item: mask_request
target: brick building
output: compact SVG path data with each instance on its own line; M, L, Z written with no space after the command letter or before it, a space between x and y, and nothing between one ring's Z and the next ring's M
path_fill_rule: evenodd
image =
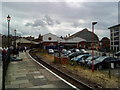
M85 41L86 43L85 44L85 48L91 49L92 45L92 35L94 35L94 41L93 39L94 43L94 47L96 50L99 46L99 40L98 36L94 33L93 33L87 29L86 28L74 34L67 38L69 39L77 37L81 38L87 41Z

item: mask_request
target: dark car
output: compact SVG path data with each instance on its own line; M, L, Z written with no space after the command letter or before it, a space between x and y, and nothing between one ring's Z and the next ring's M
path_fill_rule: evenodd
M95 69L100 69L98 70L105 69L110 68L108 67L112 64L110 63L113 63L115 68L116 68L120 67L120 60L116 58L107 56L102 56L100 57L95 60L94 61L94 65ZM92 67L92 61L87 63L90 68Z
M74 52L68 55L69 58L71 59L78 56L79 55L83 54L84 53L80 51L78 52Z
M80 50L76 48L72 48L74 49L70 49L69 51L74 52L79 52Z
M90 56L85 59L80 61L79 61L82 65L86 64L87 66L87 63L92 61L93 58L94 60L98 58L100 56Z
M119 51L115 53L115 56L120 56L120 51Z
M91 55L87 54L83 54L81 55L80 55L71 59L71 64L74 65L75 63L80 64L81 59L82 60L84 60Z

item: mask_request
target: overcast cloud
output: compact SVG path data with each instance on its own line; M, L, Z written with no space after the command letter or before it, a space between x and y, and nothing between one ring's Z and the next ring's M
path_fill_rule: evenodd
M10 31L11 34L14 34L13 30L16 29L18 35L26 36L30 35L33 36L38 37L39 34L43 34L42 35L50 32L55 34L59 36L64 36L67 34L73 34L77 32L83 30L81 29L88 28L91 32L91 22L93 21L97 21L98 23L99 24L95 25L95 32L101 40L102 37L109 37L109 31L108 27L118 24L118 3L116 2L74 2L3 2L2 5L2 21L3 19L2 26L2 32L3 34L7 34L7 22L6 18L8 14L11 16L11 20L10 25L11 26Z

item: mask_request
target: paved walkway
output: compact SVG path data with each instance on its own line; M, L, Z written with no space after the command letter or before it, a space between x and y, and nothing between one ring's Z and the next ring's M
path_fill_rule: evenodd
M22 61L15 61L10 63L8 69L6 77L6 88L71 88L70 86L65 83L61 80L59 79L49 72L35 62L28 56L28 53L23 53L25 52L21 53L20 54L20 58L24 58L23 59Z

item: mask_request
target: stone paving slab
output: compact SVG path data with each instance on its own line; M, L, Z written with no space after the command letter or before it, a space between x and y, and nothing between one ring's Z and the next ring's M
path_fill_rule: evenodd
M8 67L6 78L5 85L6 83L6 89L18 88L18 90L25 88L72 88L65 83L56 77L41 66L39 65L31 59L28 55L28 53L22 52L21 54L20 52L19 58L23 58L23 60L22 61L18 61L10 62L9 66Z

